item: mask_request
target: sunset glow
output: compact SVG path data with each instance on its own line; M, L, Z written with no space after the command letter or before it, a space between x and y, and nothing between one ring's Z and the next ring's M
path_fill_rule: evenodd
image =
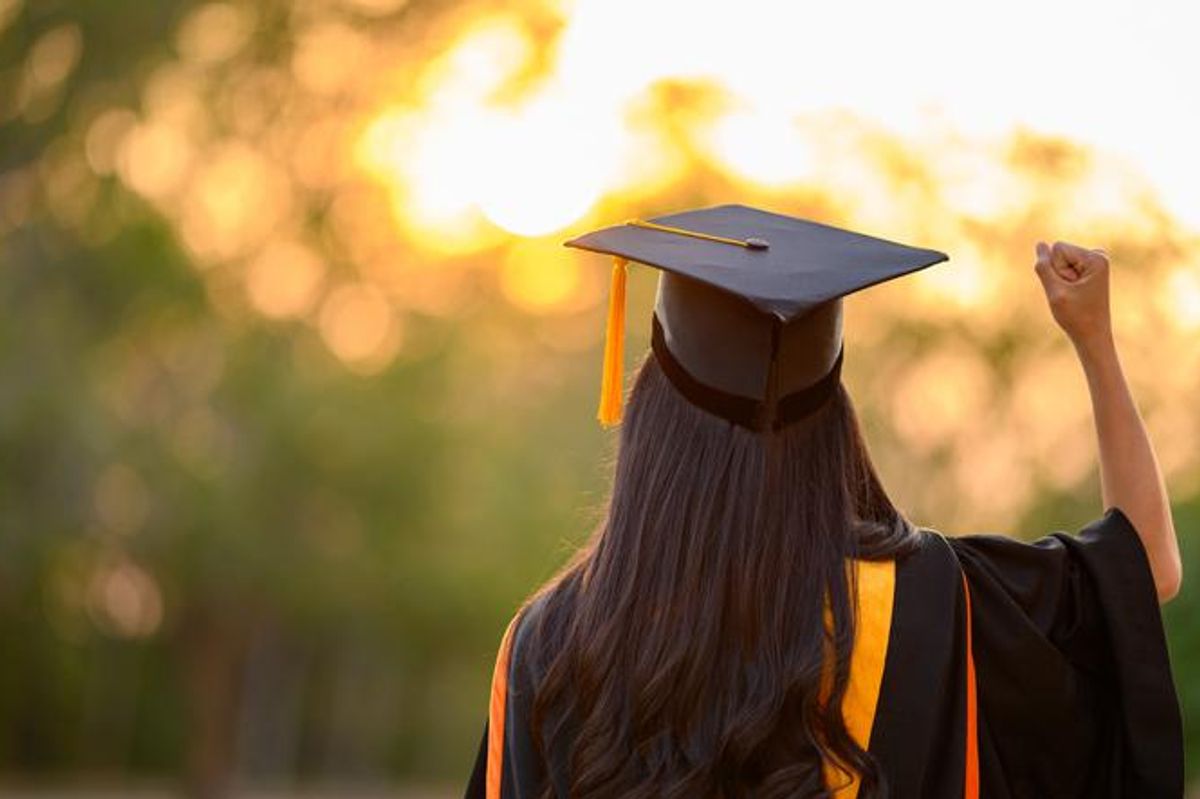
M951 260L870 298L871 314L857 328L863 346L885 347L887 326L901 318L968 330L981 342L1051 323L1031 270L1035 240L1067 239L1108 249L1128 297L1116 316L1129 335L1187 337L1200 328L1200 181L1179 166L1200 138L1200 109L1182 76L1200 71L1200 55L1177 45L1194 20L1186 5L1161 4L1153 15L1070 2L1047 7L1023 0L988 22L986 37L969 11L943 0L874 8L868 28L855 7L824 7L820 35L797 34L812 27L811 10L754 0L731 15L717 6L602 0L525 3L486 13L445 13L416 40L396 38L386 26L354 22L388 14L388 0L295 3L293 47L276 61L249 58L246 45L262 21L244 6L220 2L203 5L180 21L177 54L146 75L140 105L97 107L74 154L64 151L46 181L64 220L86 218L92 179L112 174L159 209L199 268L211 271L223 308L310 325L327 352L352 371L370 376L421 350L407 340L409 313L452 319L471 305L473 274L519 313L571 323L568 352L597 346L603 331L582 321L605 300L602 267L560 247L570 234L632 214L655 215L688 203L749 202L947 251ZM1028 407L1042 394L1023 382L1020 399L993 409L987 362L967 346L890 371L900 434L914 450L931 452L991 414L1010 414L1034 440L1086 440L1086 425L1055 434ZM41 41L28 68L30 108L72 69L87 45L65 28ZM1089 48L1079 59L1019 57L1029 18L1073 31ZM1086 461L1058 458L1043 479L1062 487L1086 474ZM1163 394L1198 389L1193 373L1161 369ZM995 465L995 479L1032 492L1017 465ZM1171 468L1200 482L1195 458L1177 457ZM0 222L13 226L24 208L15 192ZM935 38L896 35L937 19ZM997 459L1011 457L997 442L977 441ZM1166 324L1155 326L1137 304L1150 305ZM853 48L832 32L855 30ZM972 512L989 513L986 492Z

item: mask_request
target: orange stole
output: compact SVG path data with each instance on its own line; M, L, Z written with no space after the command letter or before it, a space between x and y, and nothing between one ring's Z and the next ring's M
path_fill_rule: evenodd
M868 749L885 666L895 597L895 561L850 561L857 569L857 601L856 634L851 656L850 672L842 709L848 732L861 748ZM486 781L486 799L501 799L501 777L503 761L507 684L513 633L518 616L510 620L503 636L493 671L489 704L489 730ZM972 650L970 593L965 573L962 578L966 604L967 707L964 794L967 799L977 799L979 791L975 670ZM847 774L828 761L823 764L824 780L833 792L834 799L853 799L857 797L860 781L856 774Z
M501 799L501 791L507 688L507 683L513 634L519 613L510 620L502 639L493 671L489 703L488 742L486 773L486 799Z
M849 678L842 704L842 710L848 733L863 750L868 748L885 666L895 597L895 562L891 560L878 561L852 560L851 564L857 569L857 610L855 636L851 657ZM823 764L824 781L835 799L854 799L858 794L860 781L857 774L847 773L827 759ZM832 618L826 605L826 624L831 626ZM826 695L832 675L827 669ZM827 646L827 654L832 658L832 646Z
M965 639L967 682L966 736L964 794L965 799L978 799L980 791L979 776L977 718L977 693L975 667L973 655L971 606L969 585L965 573L961 573L965 600Z

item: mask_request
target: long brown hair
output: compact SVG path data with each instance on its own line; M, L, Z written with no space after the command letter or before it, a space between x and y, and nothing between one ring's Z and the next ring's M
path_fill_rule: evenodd
M631 392L617 453L614 484L605 514L587 545L525 604L542 601L525 655L538 675L531 717L532 737L540 753L564 752L571 797L769 797L826 796L821 767L823 757L861 775L860 797L886 795L886 783L876 761L849 736L841 712L854 636L854 587L846 558L896 558L916 545L915 529L890 502L871 464L850 399L843 387L814 415L776 433L757 433L730 424L691 405L671 386L651 354L641 366ZM822 701L822 661L835 655L827 701ZM823 611L828 600L832 636L824 634Z

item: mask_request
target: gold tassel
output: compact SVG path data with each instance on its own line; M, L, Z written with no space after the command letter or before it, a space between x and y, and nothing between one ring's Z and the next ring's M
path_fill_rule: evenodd
M603 426L615 425L621 421L623 408L623 354L626 296L627 259L614 255L609 298L609 302L598 418Z

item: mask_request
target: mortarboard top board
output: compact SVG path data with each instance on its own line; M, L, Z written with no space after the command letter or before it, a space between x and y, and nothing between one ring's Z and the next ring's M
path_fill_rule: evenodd
M662 269L652 324L652 348L666 376L691 402L734 423L756 430L781 428L819 408L838 385L843 352L841 297L948 259L944 252L909 245L800 218L732 204L631 221L590 232L565 242L566 246L608 254L614 258L599 419L608 425L620 421L626 267L629 260Z

